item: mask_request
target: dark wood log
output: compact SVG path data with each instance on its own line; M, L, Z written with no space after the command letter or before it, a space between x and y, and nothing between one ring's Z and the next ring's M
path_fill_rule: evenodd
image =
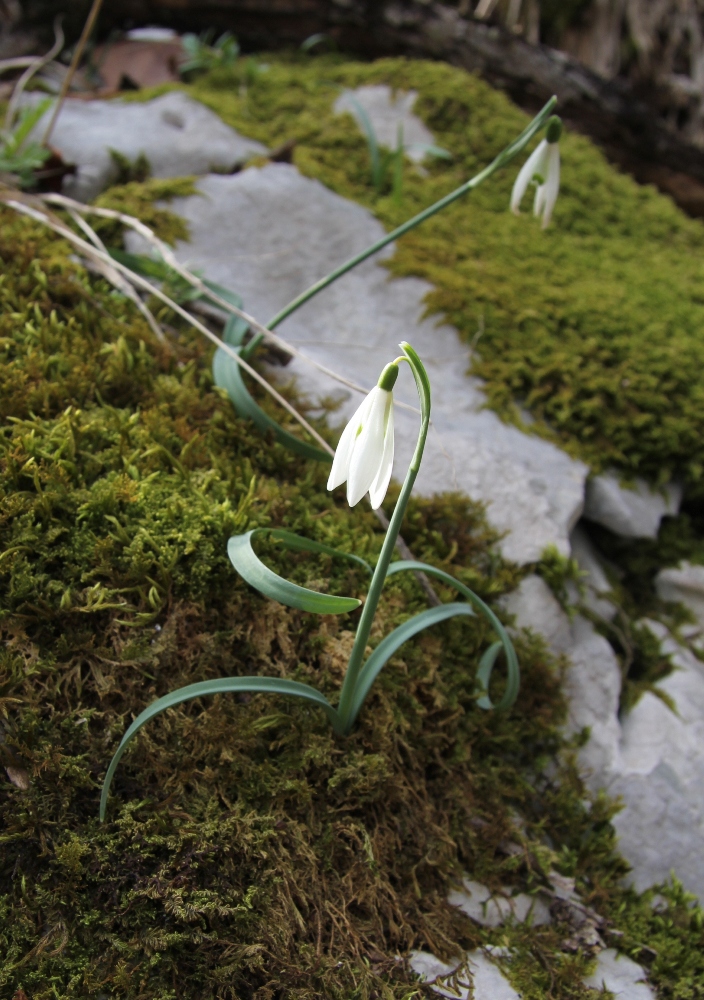
M333 37L340 49L365 58L394 54L440 59L482 75L527 110L535 110L553 93L559 97L560 112L570 126L594 139L614 162L642 182L654 183L692 215L704 216L704 152L682 141L659 117L655 108L638 97L628 82L603 80L576 60L553 48L531 45L511 33L462 15L457 8L428 0L109 0L101 14L101 33L136 25L161 24L183 31L200 31L209 26L234 32L246 50L271 50L283 47L297 47L306 38L320 31ZM65 6L65 0L30 0L25 7L25 24L50 23L54 10ZM89 2L69 3L71 24L78 24Z

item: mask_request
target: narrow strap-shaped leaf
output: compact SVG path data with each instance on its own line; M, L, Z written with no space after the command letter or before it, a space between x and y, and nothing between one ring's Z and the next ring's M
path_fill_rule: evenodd
M304 458L330 463L333 459L320 448L300 439L283 428L259 407L246 388L239 366L222 348L218 348L213 359L213 375L215 383L226 391L238 414L253 421L256 426L264 433L271 431L279 442L290 450ZM247 326L233 317L234 323L228 322L225 332L225 340L237 351L241 351L241 337L237 340L240 333L246 332Z
M112 258L123 264L136 273L145 277L149 277L164 281L176 275L176 272L159 257L137 254L111 247L108 252Z
M371 575L373 571L371 566L361 557L355 554L344 552L326 544L318 542L296 534L285 529L268 529L254 529L254 531L268 534L272 538L284 542L287 548L294 550L311 552L330 555L335 558L342 558L355 562L363 568Z
M346 91L345 96L355 110L358 122L361 126L367 140L371 166L373 185L378 188L383 180L382 164L378 140L372 123L364 107L352 91Z
M360 672L355 690L352 708L348 725L348 731L354 722L375 680L385 665L402 644L424 629L457 615L474 616L476 612L466 603L455 602L441 605L427 609L400 625L382 640L366 661Z
M474 592L449 574L437 568L419 561L401 560L390 564L386 576L405 571L422 571L441 580L465 596L491 624L498 636L507 661L507 681L505 693L495 707L488 696L488 684L492 669L499 652L498 648L486 662L488 666L478 676L484 692L478 703L483 709L495 708L502 711L507 710L515 702L520 686L520 669L513 644L503 625L488 605ZM480 671L489 652L484 654L480 665Z
M497 658L499 654L503 649L503 643L499 641L492 644L482 655L476 676L480 689L485 692L481 697L477 699L477 704L480 708L489 709L493 707L488 691L491 674Z
M110 786L120 760L132 739L146 723L162 712L186 701L205 696L235 692L268 693L301 698L323 708L335 730L339 732L339 718L337 712L322 693L305 684L278 678L256 677L230 677L201 682L185 686L153 702L135 719L125 733L113 757L106 774L101 795L100 810L100 820L104 820Z
M333 460L326 452L288 432L262 410L250 395L242 378L239 365L220 347L213 357L213 375L215 383L227 392L238 414L253 421L263 433L271 431L279 442L289 449L305 458L329 463ZM121 250L110 250L111 256L137 273L161 281L171 280L183 281L178 273L160 258L129 253ZM247 322L240 317L229 316L223 334L223 340L230 346L244 355L243 340L248 328ZM222 299L241 309L243 304L240 296L218 283L203 278L203 284ZM201 298L201 293L192 288L188 298Z
M247 582L265 596L290 607L320 614L340 614L356 609L362 602L357 599L325 594L302 587L281 577L264 564L253 550L252 541L255 535L272 535L291 547L303 550L326 553L334 557L346 558L369 568L360 558L325 545L305 539L282 530L268 529L255 529L246 533L231 537L228 542L228 554L234 567Z

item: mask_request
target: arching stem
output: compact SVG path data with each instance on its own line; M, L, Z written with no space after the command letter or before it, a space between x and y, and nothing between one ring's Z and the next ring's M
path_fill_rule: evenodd
M271 331L304 304L343 275L403 235L477 187L521 152L549 118L557 102L557 97L552 97L519 137L507 147L485 168L454 191L442 198L335 269L326 276L315 283L294 299L271 319L267 325ZM257 334L242 351L242 357L250 358L263 340L262 334Z

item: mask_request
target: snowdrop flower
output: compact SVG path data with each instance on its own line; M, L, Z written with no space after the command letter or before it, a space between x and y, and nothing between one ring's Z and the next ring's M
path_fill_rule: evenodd
M384 368L377 384L366 397L344 429L335 454L327 486L329 491L347 481L347 499L350 506L355 506L364 495L369 491L372 510L380 507L388 487L392 471L394 451L393 397L392 390L398 375L398 365L395 361Z
M548 120L546 136L530 156L519 173L514 185L511 198L511 208L515 215L520 214L520 204L530 183L534 180L537 182L534 205L534 213L536 217L542 217L542 228L545 229L549 224L559 191L560 177L560 159L558 142L562 131L562 123L559 117L553 116Z

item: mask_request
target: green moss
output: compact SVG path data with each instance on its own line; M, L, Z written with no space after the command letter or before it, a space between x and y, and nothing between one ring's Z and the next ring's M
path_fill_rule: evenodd
M188 239L188 229L182 218L157 203L168 202L178 197L185 197L196 193L194 178L164 179L134 180L124 184L113 186L97 198L95 204L100 207L107 208L137 217L148 226L164 241L173 244L179 240ZM103 238L109 241L114 241L122 231L122 227L108 220L93 220L93 225Z

